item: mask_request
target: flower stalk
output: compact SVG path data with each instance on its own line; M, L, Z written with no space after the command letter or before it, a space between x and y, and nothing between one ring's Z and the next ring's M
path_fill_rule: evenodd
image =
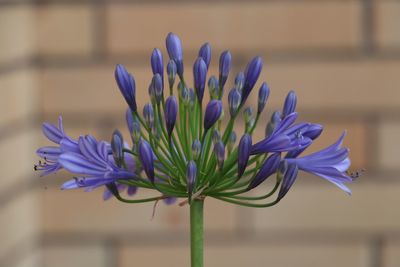
M203 257L204 239L204 221L203 217L204 207L204 199L196 199L191 202L190 207L190 232L191 254L191 267L203 267L204 255Z

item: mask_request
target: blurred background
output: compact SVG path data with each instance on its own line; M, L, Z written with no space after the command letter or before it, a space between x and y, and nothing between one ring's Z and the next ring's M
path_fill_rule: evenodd
M365 168L367 172L352 185L353 196L349 197L332 185L316 177L302 175L287 196L278 206L267 209L250 209L210 200L206 200L206 266L303 267L323 266L400 267L400 158L400 105L400 0L279 0L222 1L102 0L0 0L0 167L0 267L68 267L189 266L188 207L158 205L155 218L151 220L152 204L126 205L113 200L103 203L101 189L90 194L79 191L59 191L60 184L70 176L64 172L41 179L32 167L38 160L34 152L40 146L48 143L41 134L40 126L42 121L56 122L57 116L63 114L66 131L74 138L87 132L107 141L116 127L124 129L125 104L114 82L113 70L116 63L124 63L136 78L138 101L141 107L148 99L146 94L151 75L149 60L153 47L164 48L165 36L172 30L183 40L187 77L191 77L191 65L200 46L208 40L213 48L212 73L217 74L218 55L225 49L230 49L233 55L233 73L243 70L248 60L258 54L265 59L261 78L269 83L272 91L265 116L258 127L257 138L263 137L264 126L272 111L280 108L288 91L295 88L299 99L298 109L302 119L324 124L326 130L312 149L318 149L335 141L343 130L348 130L346 145L350 147L354 170ZM256 93L247 104L256 104Z

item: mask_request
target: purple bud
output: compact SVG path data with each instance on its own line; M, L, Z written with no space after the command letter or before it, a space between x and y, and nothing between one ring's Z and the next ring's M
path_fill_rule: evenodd
M281 158L280 153L274 153L265 160L262 166L259 171L254 178L250 183L248 187L248 191L256 187L266 180L267 178L277 171L280 163Z
M323 126L319 124L312 124L314 123L310 124L308 128L302 133L302 135L311 139L314 140L319 137L323 130Z
M114 159L115 163L120 167L122 166L124 157L123 152L123 137L121 133L117 130L115 130L112 136L111 145L112 152Z
M167 70L169 85L170 88L172 88L174 84L177 72L177 67L175 61L171 60L170 60L167 65Z
M141 134L140 125L138 121L133 116L132 112L130 108L128 108L126 114L126 120L130 134L134 143L136 143L139 141Z
M262 60L260 57L256 57L250 61L246 67L245 74L245 79L243 87L242 96L242 104L244 104L258 79L261 72L263 63L262 64Z
M203 98L205 85L207 73L207 68L206 64L203 59L200 56L195 62L193 67L194 85L194 86L199 103L201 103Z
M243 174L247 166L248 161L250 156L252 141L251 135L247 134L246 134L244 135L243 135L239 143L238 148L238 178L240 178Z
M219 99L220 95L220 93L218 81L216 77L215 76L211 76L208 81L208 86L211 99Z
M193 106L195 102L195 93L193 89L191 88L188 89L188 90L190 102L190 106Z
M132 112L132 111L128 106L126 113L126 122L130 133L132 133L133 129L134 118Z
M191 195L194 189L196 181L197 175L197 168L196 163L192 160L188 162L186 173L187 184L187 188L189 195Z
M270 90L267 84L264 82L261 86L259 90L258 99L258 109L257 113L260 114L263 110L266 104L267 100L269 96Z
M228 95L228 100L230 115L233 117L237 116L236 115L241 102L241 94L238 89L232 88L234 89L231 89Z
M173 197L166 197L168 198L164 198L163 201L166 205L173 205L175 202L176 204L177 198Z
M130 196L134 196L132 195L136 194L137 190L137 187L135 186L128 186L127 191L127 195Z
M153 76L151 84L152 90L154 93L157 104L161 104L160 103L163 97L163 85L161 76L158 73Z
M286 170L283 178L282 183L277 199L278 201L282 199L286 194L289 190L295 181L298 173L298 168L296 164L289 164Z
M218 100L211 100L207 105L205 112L204 121L204 130L206 131L212 127L217 121L220 117L221 116L223 107L222 106L222 102Z
M290 91L286 97L284 105L282 114L282 118L286 117L287 116L295 111L297 102L297 98L295 93L294 91Z
M219 169L222 169L223 167L225 156L225 147L223 142L222 141L218 141L214 146L214 152L216 156Z
M221 140L221 134L218 129L214 129L214 130L212 134L212 140L214 144L215 144Z
M195 139L192 144L192 155L195 161L196 160L199 158L201 151L202 145L201 147L201 142L197 139Z
M155 176L154 171L154 159L153 152L151 147L145 140L141 140L139 146L139 158L142 164L144 170L149 180L153 183L154 183Z
M176 64L177 68L177 72L180 77L184 76L183 75L184 68L183 63L183 55L181 41L178 36L173 33L169 33L166 39L166 45L167 49L170 59L174 60Z
M252 107L247 107L244 111L244 119L246 124L249 123L250 119L251 120L253 116L253 111Z
M177 116L177 112L178 108L177 101L175 96L169 96L166 101L165 104L165 115L164 113L168 135L171 136L176 120Z
M190 104L190 102L191 98L190 100L189 89L185 87L180 90L180 94L179 95L181 100L186 106Z
M232 59L231 54L229 51L224 51L221 55L219 61L219 78L220 90L223 90L223 88L225 84L229 74L231 67L231 63Z
M155 48L152 53L151 58L151 65L154 76L155 74L159 74L162 80L162 85L163 83L163 70L164 66L163 65L163 57L161 52L159 49Z
M241 92L242 92L245 80L245 77L243 72L240 72L236 75L235 80L235 88Z
M143 111L143 115L148 127L148 128L152 128L152 127L154 123L154 112L152 104L148 103L144 105Z
M209 43L204 43L206 44L203 44L199 51L199 52L198 56L202 58L206 64L208 70L210 64L211 58L211 47Z
M115 78L119 88L121 92L127 103L133 112L136 112L137 108L135 96L136 88L135 81L132 75L128 73L128 72L124 66L120 64L117 64L115 71Z
M275 129L278 124L281 120L281 113L279 111L275 111L272 115L270 120L267 125L265 135L266 137L270 136Z

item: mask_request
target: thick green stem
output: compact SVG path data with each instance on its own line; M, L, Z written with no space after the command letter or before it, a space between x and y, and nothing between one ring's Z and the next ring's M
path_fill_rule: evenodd
M191 243L191 267L203 267L203 212L204 200L195 199L191 202L190 207L190 221Z

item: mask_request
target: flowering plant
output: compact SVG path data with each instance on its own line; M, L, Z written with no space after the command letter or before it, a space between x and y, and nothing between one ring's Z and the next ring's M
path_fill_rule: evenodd
M267 207L275 205L285 196L295 181L299 171L307 172L324 178L349 194L349 188L344 184L352 182L352 177L346 173L350 165L348 149L342 147L344 134L332 145L320 151L305 156L301 155L323 131L322 125L306 122L296 122L298 116L296 110L297 97L293 91L288 93L282 111L274 111L266 126L265 138L256 142L252 141L252 136L271 91L265 81L259 88L256 112L250 107L246 107L246 101L256 84L262 69L262 58L256 57L250 61L244 71L236 75L233 88L229 92L227 98L229 117L226 127L222 127L224 112L222 99L232 60L230 52L224 50L219 59L219 77L210 76L207 83L211 100L203 106L204 91L211 59L211 47L207 42L201 47L193 68L193 89L185 82L182 46L177 34L169 33L166 39L166 46L170 60L166 66L166 77L164 73L164 59L160 49L154 49L151 58L153 77L148 89L151 101L143 106L142 116L137 108L135 79L123 65L117 64L115 71L115 78L118 86L129 107L126 113L126 119L132 145L128 145L119 131L115 129L110 142L97 140L91 134L74 139L65 134L61 116L57 126L45 122L42 128L45 136L56 145L39 148L36 153L45 160L34 166L46 176L63 168L78 176L62 184L62 189L84 188L88 191L104 186L104 200L113 197L125 203L138 203L163 200L168 204L174 203L177 198L184 198L180 205L189 204L190 210L192 267L203 267L203 202L208 197L248 207ZM275 176L275 186L258 196L248 194L271 176ZM233 126L241 114L245 123L245 130L236 146L237 135ZM132 198L138 188L155 190L155 196L143 199ZM128 197L121 196L125 189Z

